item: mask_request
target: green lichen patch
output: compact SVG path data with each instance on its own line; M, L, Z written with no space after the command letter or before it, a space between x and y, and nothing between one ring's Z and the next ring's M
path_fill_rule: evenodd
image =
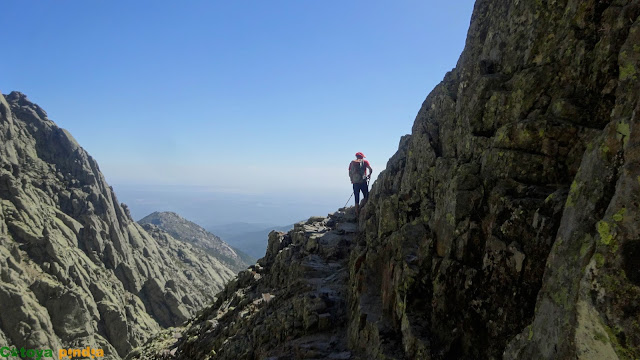
M518 137L520 142L529 141L532 136L530 132L525 129L520 132Z
M580 252L580 256L584 257L590 250L592 245L592 240L591 236L587 234L587 236L584 241L581 247Z
M606 245L610 244L613 238L613 236L611 233L611 228L609 224L605 221L599 221L596 226L597 226L597 230L600 236L600 240L602 244Z
M552 193L543 201L546 203L547 203L553 200L555 197L554 193ZM639 183L640 181L640 176L639 178Z
M605 262L605 259L603 255L599 253L596 253L594 256L595 261L598 268L602 268Z
M452 213L447 213L446 216L447 221L451 226L455 225L455 218Z
M577 181L574 180L571 185L570 188L570 192L574 193L576 192L578 188L578 184Z
M637 79L636 73L637 73L636 69L634 65L630 63L628 63L620 67L619 71L620 73L620 80L622 80L633 79L633 80Z
M578 182L574 180L571 185L570 187L565 206L568 207L573 207L575 204L576 199L578 195L578 191L579 187Z
M617 213L613 215L613 220L617 222L620 222L624 219L624 215L626 211L626 208L621 208Z
M636 80L637 78L636 73L637 75L637 70L632 58L630 59L626 51L620 52L620 59L619 74L620 80L624 80L631 79Z
M623 145L626 146L629 138L630 132L630 128L628 123L620 122L617 127L617 132L616 136L618 140L622 140L623 141Z
M621 345L619 340L619 336L623 331L620 329L613 329L608 326L604 325L605 328L609 336L610 341L614 348L616 353L620 358L625 359L633 359L635 358L632 352L628 349Z

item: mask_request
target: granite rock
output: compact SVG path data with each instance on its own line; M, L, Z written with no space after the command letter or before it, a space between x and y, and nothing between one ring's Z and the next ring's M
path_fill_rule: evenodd
M8 95L0 95L0 254L0 303L11 311L0 311L0 337L3 345L38 349L83 348L87 346L104 349L106 359L119 359L165 326L178 325L210 301L226 281L233 277L233 271L203 251L184 243L157 229L150 229L151 235L131 219L126 207L118 202L113 190L106 182L95 160L82 149L69 133L55 125L38 105L32 103L21 93L13 92Z

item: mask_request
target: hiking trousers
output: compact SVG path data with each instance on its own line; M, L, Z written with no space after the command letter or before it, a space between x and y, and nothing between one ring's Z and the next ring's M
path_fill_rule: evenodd
M368 185L366 181L365 182L359 183L354 183L353 185L353 189L355 200L355 204L359 206L360 200L360 192L362 192L365 202L368 198Z

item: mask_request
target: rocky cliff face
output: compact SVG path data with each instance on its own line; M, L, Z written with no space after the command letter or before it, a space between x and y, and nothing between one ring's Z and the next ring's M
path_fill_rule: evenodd
M640 193L640 99L640 1L497 1L479 0L475 6L466 46L457 66L427 98L418 114L410 136L406 136L373 187L371 198L361 219L367 245L360 253L353 253L349 332L352 346L378 359L398 352L409 358L606 359L640 357L639 209Z
M347 323L331 323L339 337L346 330L348 352L331 355L375 359L634 359L640 357L640 1L624 0L477 1L465 49L457 65L429 95L417 115L411 134L401 138L398 150L372 188L370 199L359 218L359 245L350 249L348 291L343 311ZM271 239L263 269L252 269L256 274L242 273L218 301L182 333L164 343L166 351L139 352L148 358L185 359L192 355L236 354L237 358L276 357L321 327L310 310L302 319L280 310L286 304L254 306L261 283L272 285L268 293L301 281L297 272L275 265L284 259L311 259L312 251L303 256L300 248L317 249L310 236L295 245ZM286 307L297 309L294 295L289 293ZM301 358L312 355L299 352L283 355ZM307 290L296 289L303 300Z
M138 221L141 224L152 224L167 232L176 239L193 245L204 250L212 256L217 259L231 269L237 272L244 270L254 262L249 256L233 248L217 236L213 234L196 224L183 218L177 214L172 212L155 212Z
M66 131L57 127L40 107L28 101L23 94L14 92L6 96L0 95L0 254L0 303L6 311L0 311L0 345L31 349L84 348L88 346L104 349L107 359L118 359L143 342L162 327L178 325L213 298L224 282L233 276L233 272L213 258L157 229L149 228L151 235L131 219L126 206L119 204L112 190L105 181L96 163Z

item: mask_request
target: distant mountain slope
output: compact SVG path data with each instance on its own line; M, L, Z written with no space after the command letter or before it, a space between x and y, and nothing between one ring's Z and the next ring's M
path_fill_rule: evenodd
M106 359L117 360L165 326L176 326L212 300L214 296L233 275L232 271L205 253L153 228L150 234L130 218L127 206L119 204L112 189L106 182L96 162L73 138L68 132L56 126L40 107L28 101L24 94L13 92L5 97L0 93L0 303L5 311L0 311L0 346L34 349L82 348L88 347L104 349Z
M210 229L220 235L227 243L257 259L264 256L267 246L268 235L272 230L286 232L294 227L294 224L283 226L267 226L256 228L257 224L234 223L234 224L222 225L218 227L212 227ZM217 230L219 227L220 231Z
M180 240L206 250L210 254L229 266L232 269L237 272L244 270L256 261L234 249L220 238L194 223L173 212L155 212L138 221L141 224L152 224L169 233L176 239Z

